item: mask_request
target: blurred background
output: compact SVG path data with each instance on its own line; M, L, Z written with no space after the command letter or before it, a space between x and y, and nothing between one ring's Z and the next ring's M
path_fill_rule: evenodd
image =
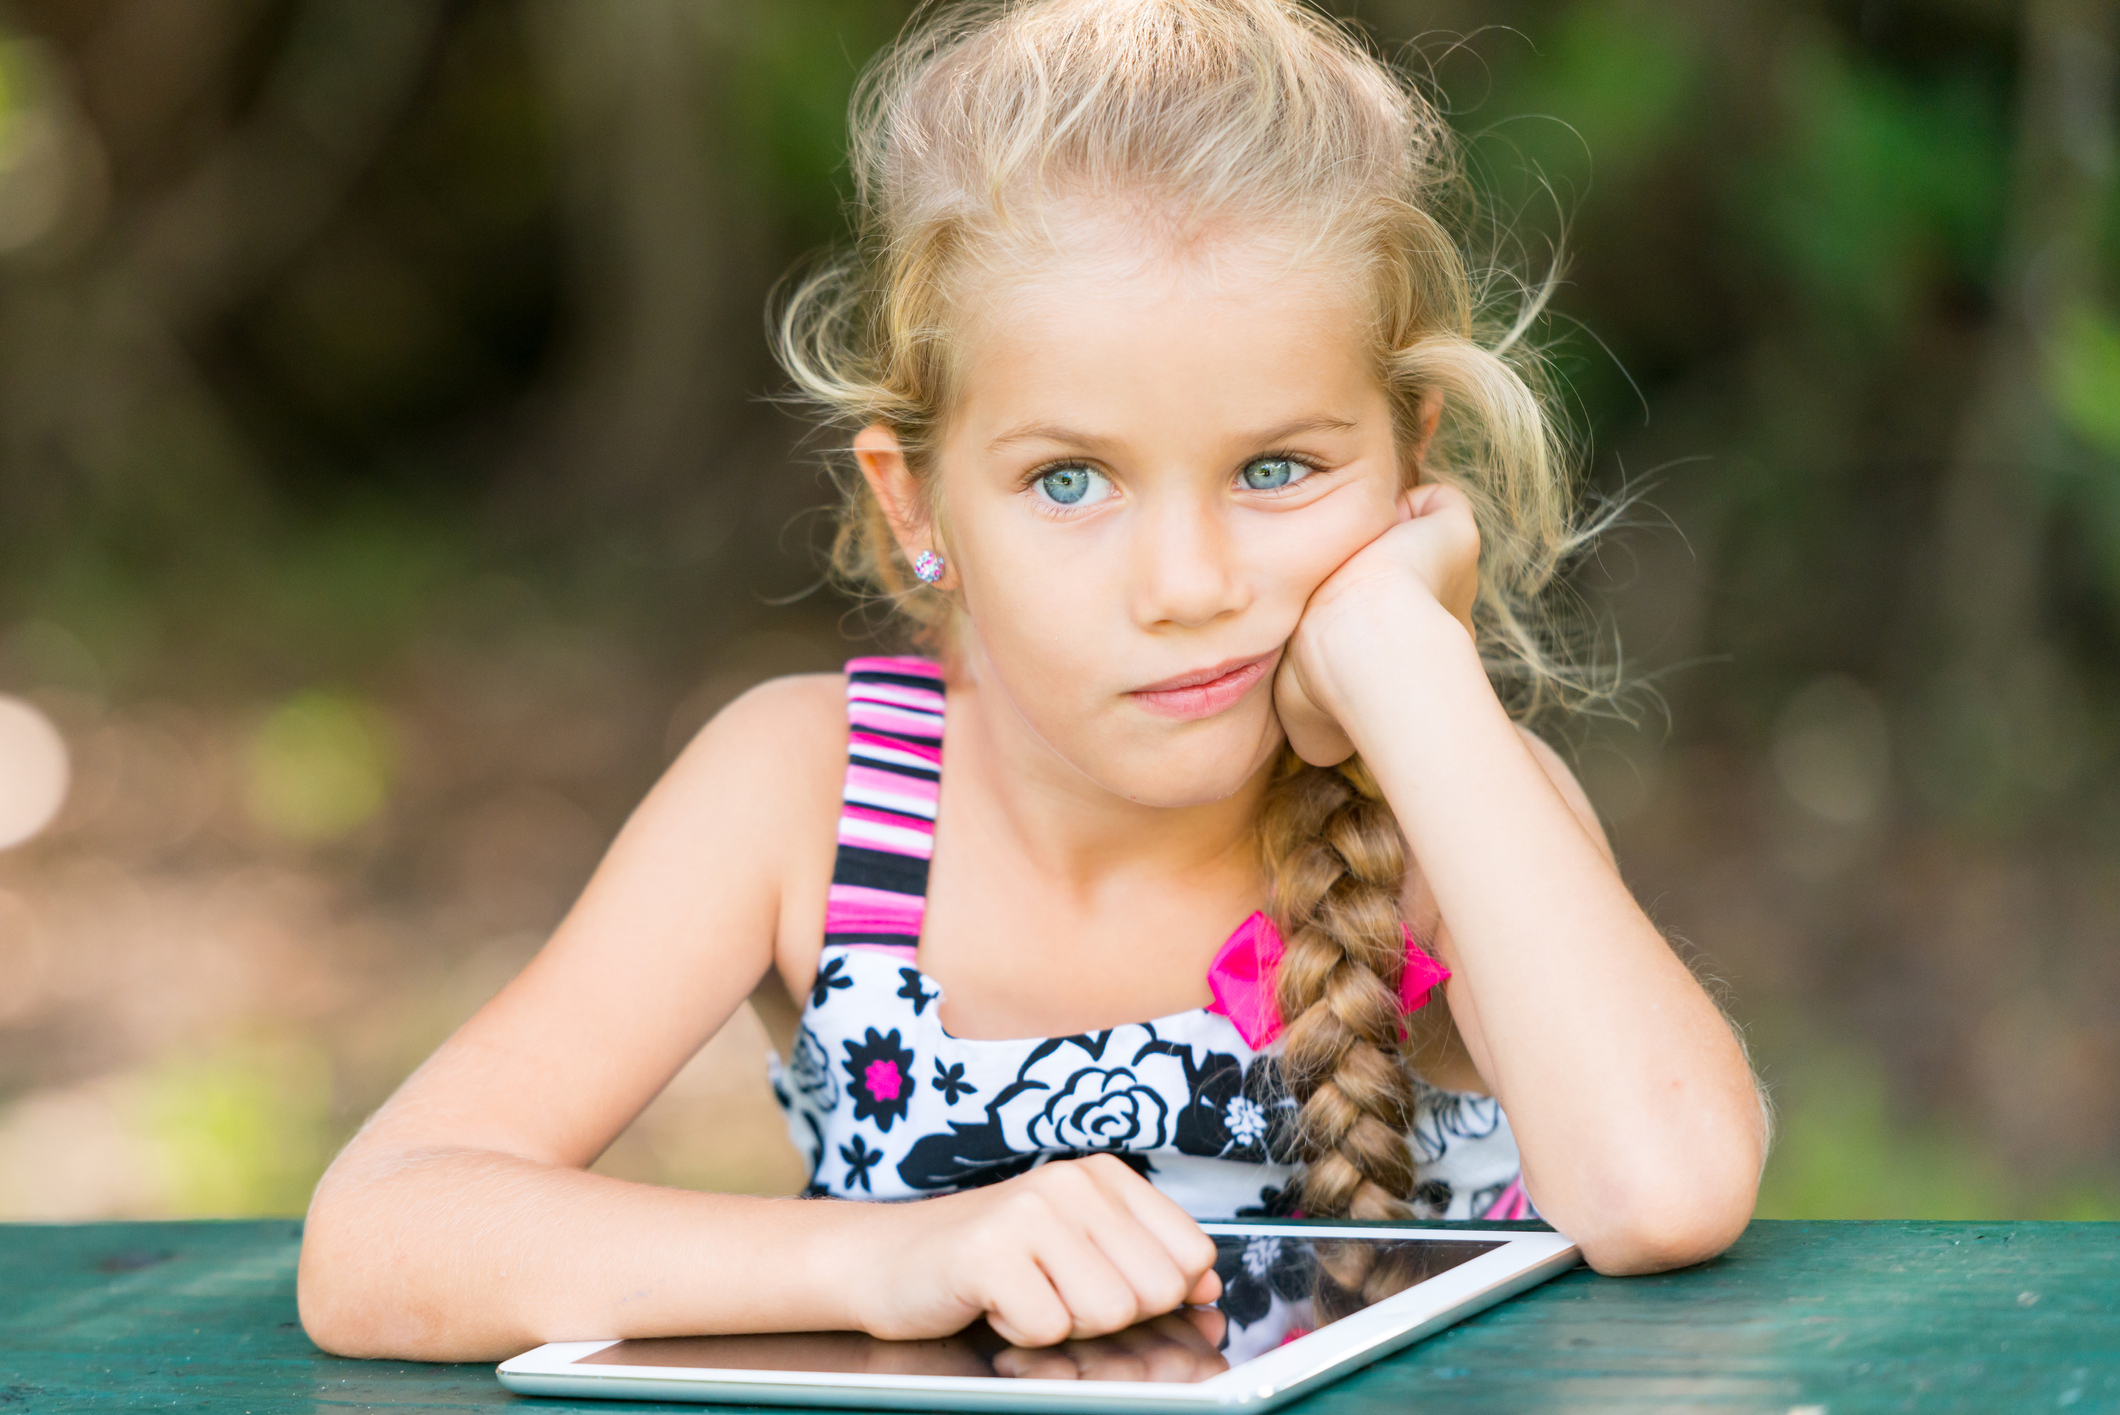
M828 491L815 438L775 406L760 311L776 276L841 233L843 105L858 67L904 20L897 0L3 0L0 13L0 1218L297 1213L327 1157L423 1056L534 952L637 797L716 707L765 676L836 667L874 628L818 584ZM1766 1216L2120 1217L2120 201L2115 8L2105 0L1367 0L1354 12L1388 48L1416 40L1524 268L1540 270L1565 229L1569 272L1549 331L1602 487L1646 496L1580 579L1653 689L1640 722L1553 725L1605 815L1637 893L1741 1018L1783 1118L1761 1205ZM762 1081L763 1034L741 1015L601 1162L606 1171L681 1184L788 1193L802 1178Z

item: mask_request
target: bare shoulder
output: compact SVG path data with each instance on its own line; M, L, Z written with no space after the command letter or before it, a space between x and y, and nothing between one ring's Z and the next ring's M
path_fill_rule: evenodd
M728 703L702 728L680 757L676 771L690 762L745 762L776 773L831 767L843 749L846 730L845 677L835 672L784 676L760 683Z
M1532 754L1565 802L1604 855L1611 860L1614 854L1606 833L1587 794L1561 755L1535 732L1519 723L1516 728Z
M751 847L770 859L769 875L776 887L773 964L792 995L807 989L822 938L826 898L833 868L847 741L846 679L842 673L792 675L763 682L731 702L698 734L670 776L696 769L716 799L727 800L732 781L750 816ZM702 801L710 795L673 782L677 790Z
M804 674L772 679L751 688L723 707L691 741L656 791L675 797L671 804L685 814L702 811L742 813L753 841L799 870L799 861L788 856L821 830L827 840L839 793L847 730L843 674Z

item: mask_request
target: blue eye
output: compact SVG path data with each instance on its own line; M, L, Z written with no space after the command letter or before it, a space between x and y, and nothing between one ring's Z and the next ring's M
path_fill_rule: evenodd
M1282 457L1269 457L1256 460L1246 465L1241 473L1242 479L1247 488L1255 490L1279 489L1301 479L1310 469L1304 464Z
M1085 466L1071 465L1054 468L1039 478L1037 485L1049 501L1062 506L1076 506L1100 502L1109 491L1109 483L1103 475Z

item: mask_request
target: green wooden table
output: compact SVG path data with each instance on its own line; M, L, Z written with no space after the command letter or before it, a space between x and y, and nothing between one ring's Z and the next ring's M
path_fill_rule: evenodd
M1608 1280L1579 1269L1289 1407L1302 1415L1553 1410L1846 1412L1911 1410L2120 1412L2120 1224L1758 1222L1724 1259L1663 1277ZM150 1408L242 1412L428 1411L520 1405L525 1411L669 1411L688 1407L517 1399L499 1387L490 1367L340 1360L318 1353L298 1328L293 1292L299 1225L269 1222L0 1226L0 1413Z

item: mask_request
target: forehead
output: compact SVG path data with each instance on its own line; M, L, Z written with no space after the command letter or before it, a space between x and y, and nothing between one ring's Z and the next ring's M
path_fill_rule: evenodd
M1054 246L962 291L958 390L951 421L970 434L1031 416L1075 424L1091 418L1117 424L1217 421L1250 427L1369 402L1378 390L1367 335L1368 310L1358 283L1320 259L1301 259L1286 242L1236 234L1174 246L1099 223L1059 228Z

